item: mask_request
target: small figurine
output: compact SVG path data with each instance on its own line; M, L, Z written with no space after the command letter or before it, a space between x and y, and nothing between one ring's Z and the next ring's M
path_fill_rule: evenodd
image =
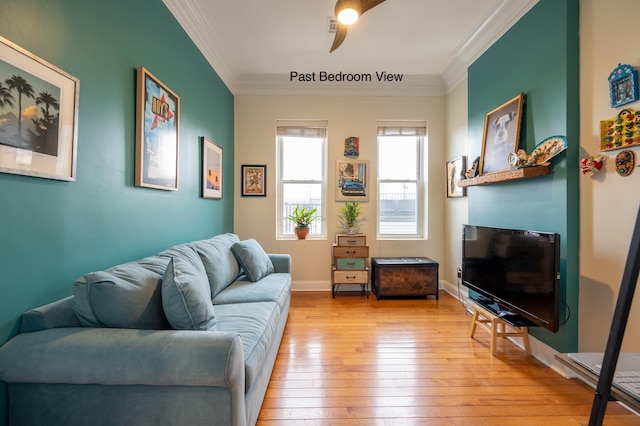
M597 173L601 171L604 165L606 160L606 156L602 153L595 156L595 157L591 156L584 158L580 160L580 167L583 174L590 172L593 174Z
M479 172L479 165L480 157L477 157L474 161L471 168L465 172L466 179L467 178L473 178L478 176Z

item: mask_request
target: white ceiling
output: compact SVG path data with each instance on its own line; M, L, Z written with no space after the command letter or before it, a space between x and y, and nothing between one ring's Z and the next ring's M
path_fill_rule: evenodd
M328 22L333 13L336 0L163 0L166 5L234 95L394 95L419 96L444 95L465 77L467 67L532 7L539 0L388 0L365 13L358 22L349 28L346 39L338 49L329 54L334 35L328 33ZM371 75L372 82L335 82L319 81L321 72ZM402 74L402 82L379 82L376 73ZM315 74L315 82L301 82L290 77L292 72Z

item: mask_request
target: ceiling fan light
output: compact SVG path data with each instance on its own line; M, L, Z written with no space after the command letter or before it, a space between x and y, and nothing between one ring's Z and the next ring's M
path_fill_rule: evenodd
M353 8L347 7L337 13L337 18L340 23L344 25L350 25L354 23L358 20L359 14L357 10Z

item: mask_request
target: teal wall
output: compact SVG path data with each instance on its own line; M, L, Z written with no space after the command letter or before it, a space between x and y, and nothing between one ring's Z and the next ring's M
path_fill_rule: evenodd
M570 313L569 321L554 334L542 329L532 328L531 334L560 352L576 351L578 338L579 220L579 98L578 94L579 82L579 0L542 0L468 68L468 84L469 155L472 161L481 151L485 114L521 92L525 92L525 99L520 147L530 153L538 143L549 136L566 135L569 143L569 149L552 160L552 173L548 176L469 188L469 222L473 224L554 232L561 234L562 288L561 300L570 308L562 307L561 322Z
M0 345L15 333L19 316L23 311L71 294L71 282L84 273L152 254L174 244L233 230L233 96L160 0L3 0L0 15L0 35L78 78L80 83L77 171L77 182L67 182L0 173ZM181 97L179 172L179 192L134 187L135 118L135 68L142 65ZM223 200L213 200L200 198L200 136L206 136L224 148ZM6 423L6 390L0 388L0 423Z

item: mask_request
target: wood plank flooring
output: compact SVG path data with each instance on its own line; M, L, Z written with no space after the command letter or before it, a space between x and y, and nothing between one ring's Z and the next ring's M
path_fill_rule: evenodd
M504 339L499 339L497 356L491 356L489 334L479 331L473 340L469 336L471 317L457 300L443 291L439 298L377 300L373 295L368 299L353 294L339 295L332 299L330 293L294 292L287 326L257 426L424 425L587 425L594 391L578 380L567 380L532 357L526 357L521 349ZM609 403L604 425L640 425L640 418L616 403Z

